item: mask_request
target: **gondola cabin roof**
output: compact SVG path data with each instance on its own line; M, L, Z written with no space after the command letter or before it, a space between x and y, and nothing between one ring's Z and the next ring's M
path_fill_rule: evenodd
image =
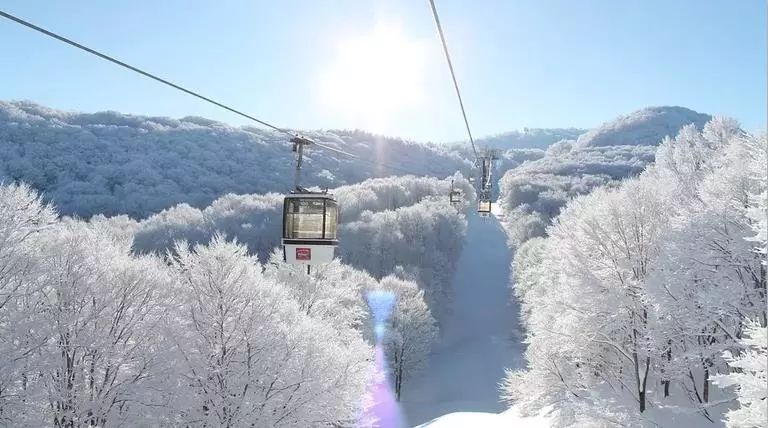
M336 200L333 194L328 193L324 192L293 192L285 195L285 199L323 199Z

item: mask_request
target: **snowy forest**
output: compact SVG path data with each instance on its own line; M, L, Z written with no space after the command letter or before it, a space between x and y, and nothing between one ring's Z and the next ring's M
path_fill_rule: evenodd
M665 426L688 419L691 427L720 421L724 412L728 427L757 427L766 424L766 267L767 139L745 134L734 120L715 117L699 130L693 123L682 128L676 136L663 139L656 152L655 161L638 176L569 200L541 237L528 238L518 249L514 262L513 293L522 306L522 320L527 335L526 370L509 371L504 386L504 398L533 412L554 404L555 426L644 426L655 423ZM741 407L733 410L734 393Z
M134 116L114 112L68 113L27 102L0 102L0 426L107 427L111 426L344 427L378 425L371 416L375 333L366 294L386 290L398 296L382 342L396 400L418 385L462 300L454 292L456 274L469 241L476 194L468 146L417 143L355 130L319 130L305 135L363 158L359 160L312 148L305 159L307 181L334 194L341 209L335 261L307 269L284 263L281 246L282 201L293 180L293 158L285 137L258 128L234 127L194 116L180 119ZM500 284L511 300L504 310L519 321L498 328L518 334L519 355L493 389L498 400L524 418L545 414L550 426L706 426L757 427L768 418L766 391L766 254L768 250L768 147L765 136L748 134L732 119L710 116L680 107L652 107L619 117L591 130L564 128L515 131L478 140L500 150L494 173L494 209L501 232L513 256ZM464 196L458 207L448 200L452 188ZM366 159L402 167L401 172L370 164Z
M443 308L451 298L446 285L464 238L465 219L442 197L451 183L434 179L383 179L338 189L339 199L353 198L343 230L344 246L339 260L305 274L303 267L285 265L281 252L268 253L279 244L279 234L258 235L262 228L279 229L274 196L224 196L203 212L183 205L138 222L125 216L93 218L90 222L58 217L55 209L24 183L0 186L0 287L3 367L0 379L0 419L14 426L347 426L359 421L372 368L371 326L363 295L378 288L396 292L399 298L384 342L394 371L405 377L420 368L438 332L430 307ZM357 257L353 249L390 255L374 265L371 257ZM252 234L244 220L255 224ZM456 178L471 193L468 183Z

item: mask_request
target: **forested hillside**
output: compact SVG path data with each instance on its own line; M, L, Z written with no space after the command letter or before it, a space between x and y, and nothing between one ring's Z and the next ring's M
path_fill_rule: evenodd
M114 112L72 113L51 109L29 102L0 102L0 179L6 182L23 181L40 191L45 199L55 203L62 214L87 218L97 214L110 216L123 214L140 219L182 203L201 209L226 194L260 194L287 192L293 186L293 156L285 136L261 129L248 127L238 128L199 117L176 119L127 115ZM508 188L500 194L508 211L518 203L507 196L510 182L530 180L533 184L547 181L547 175L577 175L563 168L579 168L584 181L604 183L607 175L613 178L639 173L652 156L647 149L610 149L617 145L643 146L675 132L685 123L701 124L706 116L676 106L646 109L617 119L587 133L577 129L528 129L478 140L478 144L511 149L501 151L496 173L497 177L527 162L542 161L501 182ZM453 147L415 143L358 131L306 131L308 136L368 160L362 161L317 148L309 150L304 167L306 182L322 187L336 187L378 176L403 175L406 171L429 176L445 177L459 171L469 175L472 154L465 145ZM568 186L552 184L554 197L562 191L569 192ZM397 166L400 170L375 165L375 161ZM537 221L526 217L525 223Z
M226 193L242 194L286 192L292 189L294 163L290 145L284 135L257 128L239 128L197 117L176 119L127 115L115 112L104 112L91 114L63 112L28 102L0 102L0 180L7 182L23 181L42 192L45 199L55 202L61 213L86 218L96 214L112 215L123 214L141 218L183 202L201 209ZM304 166L305 182L322 187L336 187L379 176L402 175L402 171L373 165L380 161L417 174L445 177L457 171L469 172L471 163L459 154L437 146L377 136L359 131L305 132L306 136L367 159L374 164L316 148L308 150Z

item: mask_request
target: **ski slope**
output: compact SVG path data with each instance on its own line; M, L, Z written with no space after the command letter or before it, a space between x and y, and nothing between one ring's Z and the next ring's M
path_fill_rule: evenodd
M404 383L401 401L409 426L415 426L453 412L476 412L499 413L506 408L499 400L498 384L503 378L505 368L516 368L524 363L517 318L517 307L510 303L509 282L511 252L506 243L506 235L497 217L480 218L472 212L468 218L468 238L457 267L453 285L455 294L454 309L442 325L440 342L433 351L425 371Z
M520 416L516 408L512 408L500 414L492 413L468 412L461 412L453 413L437 418L416 428L550 428L551 424L547 414L548 408L537 415L526 417Z

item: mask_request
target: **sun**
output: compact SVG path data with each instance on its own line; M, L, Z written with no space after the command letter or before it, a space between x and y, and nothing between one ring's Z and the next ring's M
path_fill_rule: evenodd
M424 101L425 68L428 49L428 41L409 39L399 26L378 23L370 32L345 39L338 44L335 57L328 67L320 74L319 91L319 101L323 107L354 121L355 126L376 132L385 131L387 126L395 116L405 113L407 109L420 105Z

